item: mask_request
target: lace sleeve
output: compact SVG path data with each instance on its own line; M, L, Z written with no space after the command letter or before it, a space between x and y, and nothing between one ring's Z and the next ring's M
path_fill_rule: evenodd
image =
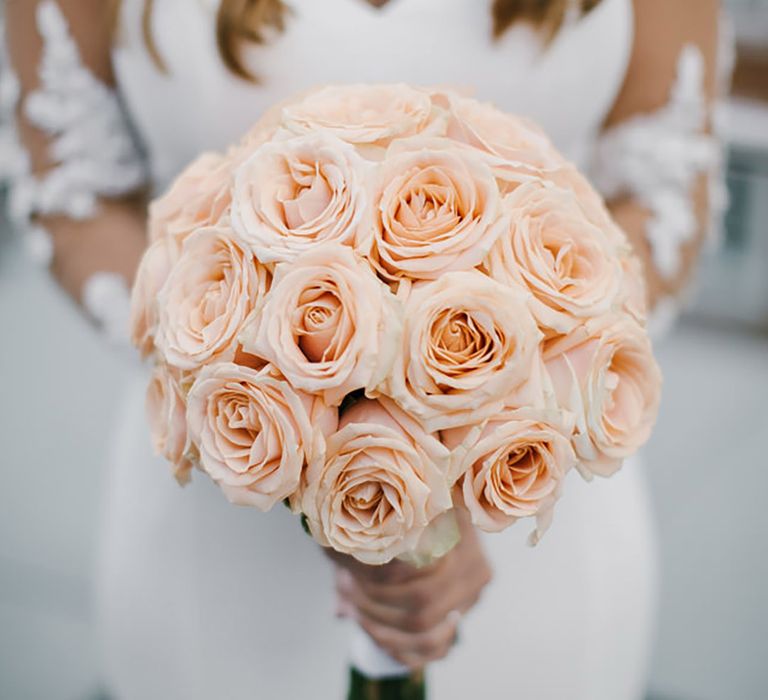
M724 172L724 151L720 134L719 105L728 85L733 52L730 27L724 16L719 20L720 42L716 49L717 81L707 74L709 62L701 45L692 41L680 41L666 103L651 109L640 109L608 127L599 138L595 151L592 170L593 179L608 201L629 197L643 207L647 214L644 234L653 271L667 290L675 289L683 270L683 252L698 239L717 240L722 216L727 203ZM668 290L656 303L656 323L660 326L672 325L679 303L676 295ZM698 181L705 176L708 184L707 201L708 212L699 212L694 195ZM642 4L642 0L635 5L640 13L654 3ZM647 72L639 74L650 83L657 77Z
M49 263L52 253L51 239L37 218L57 215L83 221L98 214L99 199L122 196L140 189L146 181L145 163L117 95L85 65L62 10L54 0L45 0L36 7L36 25L42 42L37 87L23 96L6 54L0 66L0 121L3 125L0 135L0 151L9 188L9 214L12 221L23 234L29 251L40 263ZM121 341L127 338L128 289L122 277L116 273L98 272L85 281L82 293L83 305L112 340ZM49 168L43 172L33 172L30 157L21 144L13 117L21 117L47 137Z
M681 261L681 246L695 236L698 224L691 195L698 175L707 174L711 183L710 198L713 214L722 210L723 204L722 156L720 142L716 135L704 131L710 120L704 89L704 61L699 48L688 44L681 52L677 68L677 75L668 104L654 113L637 116L606 131L598 142L594 164L594 181L607 199L629 194L639 200L650 213L646 233L657 269L664 277L673 278L679 273Z

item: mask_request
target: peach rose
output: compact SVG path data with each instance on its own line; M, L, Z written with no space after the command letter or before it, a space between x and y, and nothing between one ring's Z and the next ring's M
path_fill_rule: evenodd
M337 421L336 411L291 388L287 382L272 375L268 368L258 371L230 363L220 363L202 368L189 393L187 413L189 435L199 452L200 465L221 488L233 504L254 506L265 512L283 499L295 497L301 486L304 470L308 465L321 464L324 456L324 435L335 432Z
M214 359L232 359L236 350L236 340L245 320L269 287L270 274L227 226L223 225L201 229L187 239L180 256L159 295L160 318L155 343L167 362L182 369L193 369Z
M399 278L434 279L449 271L470 269L480 263L500 233L499 218L501 201L497 186L489 167L471 151L458 149L453 142L443 139L415 137L392 145L379 170L375 195L373 257L382 274L391 280Z
M415 285L407 299L404 312L403 350L398 355L390 375L382 385L383 392L390 396L404 409L420 420L428 431L475 423L497 412L530 378L539 359L539 342L542 337L527 305L527 296L523 290L501 285L478 271L447 273L434 282Z
M364 254L370 248L370 232L366 180L369 167L352 146L324 133L315 133L304 136L270 142L255 150L252 156L236 170L234 180L232 218L234 228L252 248L259 260L267 263L292 260L300 254L321 243L331 241L351 246Z
M459 96L454 93L446 93L438 103L446 102L449 113L447 134L450 138L477 149L482 152L497 178L506 183L505 187L512 189L518 184L562 165L564 161L544 132L535 124L527 119L502 112L490 104Z
M615 222L602 197L578 169L570 163L565 163L560 166L547 172L544 179L557 187L571 191L575 195L580 207L590 222L599 228L614 247L625 255L631 253L631 246L624 232Z
M154 369L147 390L145 406L148 419L153 447L156 453L170 462L176 479L182 485L188 483L193 464L188 451L186 419L186 406L181 385L181 377L178 372L163 364L158 364Z
M617 251L601 229L589 221L573 192L538 182L532 182L521 186L505 199L507 230L497 241L485 263L492 277L500 282L525 285L532 293L531 308L539 324L551 333L567 333L583 321L607 313L617 304L622 282L622 272Z
M328 405L339 405L348 393L361 388L370 388L378 384L388 372L400 347L401 313L398 302L388 287L377 278L368 264L356 258L351 248L334 244L324 244L299 257L292 263L278 265L270 292L241 337L244 348L253 354L267 359L276 366L294 387L313 393L321 394Z
M659 408L661 388L661 373L653 355L650 340L641 326L627 316L615 316L607 322L602 320L587 323L569 334L550 343L546 349L544 359L560 406L570 411L576 418L573 442L582 474L587 477L591 475L609 476L619 468L623 460L636 452L649 438Z
M192 233L199 228L217 224L228 210L231 200L232 163L230 159L216 152L205 152L194 160L175 180L167 192L153 201L149 207L149 240L155 241L164 236L173 237L179 245Z
M536 517L539 524L532 538L537 541L545 529L565 475L577 462L570 442L572 422L563 411L535 409L506 410L479 426L445 430L442 435L444 443L453 450L454 469L461 475L461 486L464 502L476 527L489 532L501 531L521 518Z
M161 237L154 241L145 251L136 274L131 295L130 326L131 340L145 358L154 350L154 338L157 331L159 316L157 298L179 254L177 243L171 237Z
M319 468L317 464L310 469L303 507L310 530L320 544L350 555L367 564L383 564L400 555L409 554L415 549L430 523L452 506L445 474L449 458L448 450L434 437L420 429L417 424L387 399L375 400L361 399L342 415L339 431L328 439L325 465Z
M295 133L304 134L323 130L353 145L385 147L393 140L414 135L428 127L433 118L432 105L428 94L404 84L363 85L328 86L312 92L302 100L284 107L282 111L284 127Z

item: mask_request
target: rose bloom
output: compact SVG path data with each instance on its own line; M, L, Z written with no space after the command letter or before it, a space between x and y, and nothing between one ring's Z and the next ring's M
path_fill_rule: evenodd
M451 138L481 151L495 174L504 184L504 189L514 189L515 185L561 166L565 162L544 132L534 123L521 117L504 113L488 103L484 103L448 92L434 97L438 104L445 104L449 112L447 135Z
M154 368L147 390L145 406L148 419L153 447L156 453L170 462L176 479L181 485L188 482L193 464L188 453L189 448L187 438L186 413L186 404L181 386L182 378L178 371L164 364L159 364Z
M606 206L603 198L578 169L571 164L567 162L558 167L547 172L543 179L557 187L571 191L575 195L580 207L589 221L600 229L613 246L623 254L630 254L632 249L624 231L617 225Z
M538 525L533 537L537 542L548 524L565 475L577 462L570 442L572 422L562 410L529 409L505 410L479 426L451 429L442 433L443 442L452 450L453 470L462 475L460 484L464 502L476 527L489 532L499 532L522 518L536 516Z
M216 152L205 152L194 160L175 180L167 192L153 201L149 207L149 240L155 241L164 236L172 236L180 246L186 237L199 228L217 224L227 212L231 199L232 160Z
M601 320L585 324L568 335L551 342L545 350L545 363L560 406L572 412L576 418L573 442L583 475L609 476L621 466L623 460L636 452L649 438L658 412L662 382L660 370L653 356L650 340L643 328L628 316L618 315L607 321Z
M373 257L378 269L388 278L436 279L448 271L470 269L481 262L499 234L500 195L491 170L473 151L457 148L451 141L444 139L414 137L406 142L397 142L390 149L379 169L375 195Z
M158 295L169 275L173 266L179 255L178 246L172 237L161 237L154 241L146 250L139 265L134 282L131 295L130 327L131 341L144 358L154 350L154 340L159 319Z
M339 431L328 439L326 460L323 466L313 465L308 474L308 487L302 503L311 533L320 544L350 555L367 564L383 564L400 555L409 554L415 549L430 523L452 506L445 474L449 458L448 450L433 436L420 429L417 424L387 399L375 400L361 399L342 415Z
M282 111L284 127L295 133L303 134L323 130L349 143L362 147L369 146L386 147L392 140L417 134L429 126L433 118L433 108L428 94L403 84L362 85L328 86L308 94L304 99L284 107Z
M267 263L292 260L300 254L321 243L331 241L351 246L364 255L370 247L370 233L366 179L369 167L352 146L326 133L316 133L284 140L274 140L255 150L250 158L237 169L234 179L232 214L233 226L243 240L247 241L259 259Z
M337 423L337 412L309 396L296 391L285 381L273 375L268 368L258 371L230 363L221 363L203 367L188 394L187 420L190 439L198 449L201 467L221 488L228 499L234 504L254 506L265 512L284 499L296 496L301 485L304 469L309 465L322 463L324 452L324 436L335 431Z
M486 265L492 277L502 282L524 284L532 293L531 308L539 324L551 334L568 332L585 320L608 313L617 304L623 277L618 253L602 230L589 220L572 192L543 183L534 182L522 185L505 199L507 225L487 259Z
M244 348L252 354L266 358L276 366L294 387L322 395L328 405L339 405L347 394L357 389L377 386L388 372L400 347L401 315L399 304L387 286L378 279L367 263L356 258L351 249L337 244L324 244L301 256L292 263L278 265L270 291L241 336Z
M193 369L214 359L231 359L236 351L236 340L245 320L269 287L270 274L227 226L223 225L201 229L186 240L181 254L159 295L160 318L155 342L166 362L183 369Z
M523 290L505 286L476 271L446 273L435 282L415 284L405 303L402 351L398 355L390 375L382 386L382 391L420 420L428 431L475 423L501 409L507 399L535 374L535 364L540 361L539 342L542 336L528 308L527 295Z

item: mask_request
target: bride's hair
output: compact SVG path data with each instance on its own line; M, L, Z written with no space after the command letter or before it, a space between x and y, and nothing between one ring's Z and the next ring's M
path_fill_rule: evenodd
M221 0L216 21L216 36L219 52L224 63L232 72L245 79L256 80L242 59L240 50L245 43L263 44L266 40L266 34L271 31L283 32L290 7L282 0ZM498 38L516 22L526 21L538 27L548 39L554 36L561 26L570 7L574 7L581 14L585 14L599 4L602 0L493 0L492 11L494 37ZM144 0L142 19L142 28L147 48L153 59L160 68L164 67L162 58L153 39L151 28L151 18L154 0ZM379 0L359 0L379 5L384 4ZM115 0L116 8L121 0Z

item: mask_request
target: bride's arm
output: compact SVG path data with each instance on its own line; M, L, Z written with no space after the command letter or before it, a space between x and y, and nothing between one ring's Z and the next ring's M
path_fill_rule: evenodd
M629 236L644 265L651 307L664 298L677 297L690 279L712 219L712 186L720 167L720 148L712 133L712 113L719 91L720 3L716 0L634 0L635 20L635 40L626 79L608 119L597 152L595 175L598 184L607 196L611 210Z
M145 245L145 204L140 192L142 184L138 155L129 151L132 146L125 122L119 120L119 105L110 91L113 85L110 56L110 4L101 0L59 0L55 3L26 0L7 0L5 11L7 44L13 71L18 79L20 90L16 116L18 136L29 157L29 168L18 176L16 197L21 203L21 225L41 226L49 235L52 246L51 269L62 286L74 299L81 301L88 282L100 273L116 273L129 285ZM80 112L69 122L66 113L69 108ZM89 114L87 104L95 105ZM82 78L89 73L92 80Z

